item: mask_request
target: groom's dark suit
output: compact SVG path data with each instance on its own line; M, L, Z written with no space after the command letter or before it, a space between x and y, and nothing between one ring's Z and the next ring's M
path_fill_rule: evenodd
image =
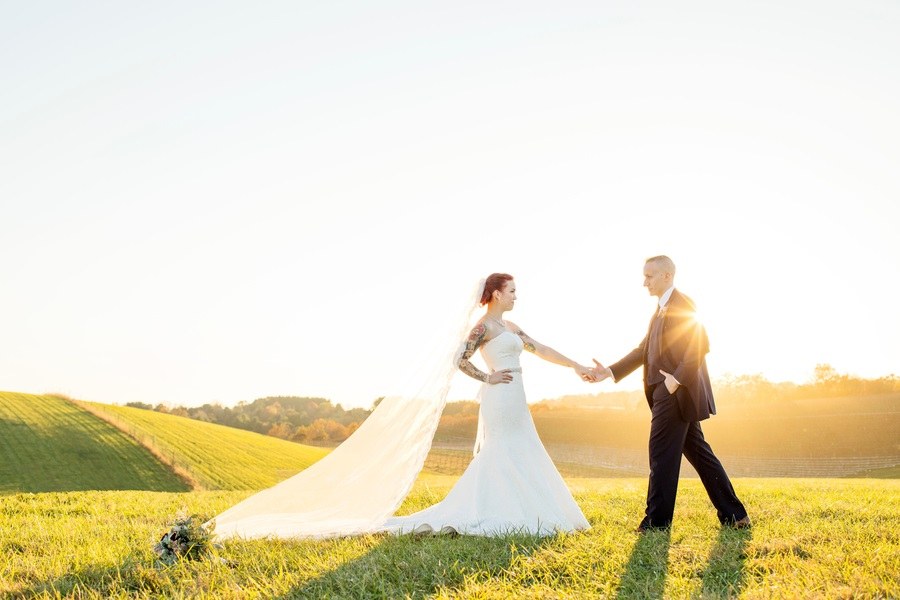
M687 458L699 475L722 523L735 522L747 516L746 510L738 499L723 467L704 438L699 422L715 413L715 404L705 361L710 346L705 330L695 317L695 307L691 299L674 289L664 309L654 313L646 336L638 346L625 357L609 367L616 382L643 365L644 389L652 414L649 448L651 473L648 490L647 507L642 527L666 527L672 522L682 454ZM673 395L668 393L661 370L671 373L680 384Z

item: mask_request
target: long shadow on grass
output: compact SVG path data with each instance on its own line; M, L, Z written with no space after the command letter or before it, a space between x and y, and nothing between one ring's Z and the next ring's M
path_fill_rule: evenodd
M130 558L125 560L119 565L101 566L93 565L50 579L46 579L15 589L8 590L3 597L12 600L23 600L38 597L81 597L90 596L92 592L94 597L104 597L110 594L108 589L122 583L124 578L129 585L134 581L134 572L137 563Z
M180 492L190 491L190 487L145 449L108 424L87 413L82 414L77 412L65 421L47 423L40 427L29 427L28 423L0 418L0 429L15 442L15 448L0 446L0 494L106 490L136 490Z
M663 598L668 564L668 556L671 536L670 529L650 531L641 534L633 549L620 582L617 598L653 599Z
M517 556L530 555L543 545L548 538L523 535L513 535L496 538L473 536L450 537L436 536L417 538L410 536L385 536L381 542L365 554L315 578L307 581L278 598L282 600L305 598L423 598L432 596L440 589L451 591L465 585L467 579L482 582L501 575L512 563Z
M752 535L749 529L737 530L727 527L721 527L716 544L710 552L707 566L702 575L702 587L704 596L721 597L738 597L745 584L745 576L744 564L746 557L746 546Z

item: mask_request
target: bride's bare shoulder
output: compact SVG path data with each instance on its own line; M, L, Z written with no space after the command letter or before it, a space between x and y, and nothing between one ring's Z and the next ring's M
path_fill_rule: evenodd
M482 342L486 342L492 339L501 333L502 331L499 326L493 323L488 319L483 317L477 321L470 332L469 340L479 339Z
M516 333L518 333L522 331L521 327L520 327L515 323L512 321L506 318L505 322L508 328L512 331Z
M510 330L521 338L524 343L524 348L530 352L534 352L539 345L534 339L524 332L524 330L512 321L507 320L506 323Z

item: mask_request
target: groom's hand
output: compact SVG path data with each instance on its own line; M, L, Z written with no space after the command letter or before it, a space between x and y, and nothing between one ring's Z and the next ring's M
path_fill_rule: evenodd
M665 376L665 381L664 381L666 388L670 394L674 394L677 389L681 384L676 380L672 374L668 373L661 369L658 371Z

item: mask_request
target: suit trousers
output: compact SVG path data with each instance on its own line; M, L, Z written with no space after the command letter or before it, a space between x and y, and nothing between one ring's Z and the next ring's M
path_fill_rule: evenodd
M645 527L669 527L673 518L682 454L696 470L717 513L719 520L723 525L743 518L748 514L737 496L723 467L704 438L699 422L687 422L682 420L675 395L667 392L662 397L653 401L649 446L650 470L646 513L641 525Z

